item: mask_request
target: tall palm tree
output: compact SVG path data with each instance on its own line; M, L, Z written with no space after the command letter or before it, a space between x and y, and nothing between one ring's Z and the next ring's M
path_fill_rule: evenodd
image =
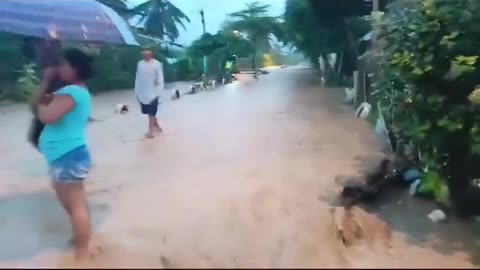
M186 29L184 22L190 22L190 19L178 8L169 1L167 0L149 0L133 8L133 13L141 16L138 25L143 25L144 30L147 34L161 38L166 37L172 41L175 41L179 36L179 32L177 26L177 24Z
M231 20L226 23L226 28L230 31L239 31L245 33L252 44L253 52L253 68L256 69L256 62L257 54L268 51L271 48L270 43L272 36L272 34L276 34L280 32L279 30L280 26L277 17L269 16L268 13L270 6L257 1L252 3L247 4L246 8L237 12L229 14Z

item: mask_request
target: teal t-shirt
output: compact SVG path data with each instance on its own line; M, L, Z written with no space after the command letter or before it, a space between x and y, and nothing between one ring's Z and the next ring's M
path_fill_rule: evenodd
M66 114L55 124L46 125L41 134L39 140L39 148L46 158L48 162L54 161L74 149L87 144L86 135L86 128L91 112L91 95L87 89L77 85L68 85L55 92L54 95L68 95L75 101L75 105L74 109Z

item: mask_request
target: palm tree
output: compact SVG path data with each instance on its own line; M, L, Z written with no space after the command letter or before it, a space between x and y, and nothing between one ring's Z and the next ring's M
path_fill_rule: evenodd
M179 32L177 26L178 23L182 28L186 29L184 22L190 22L190 19L178 8L169 1L167 0L149 0L133 8L133 13L141 16L138 25L143 25L144 32L150 35L158 37L162 39L166 36L172 41L175 41L179 36Z
M239 31L245 33L252 44L253 52L253 68L256 69L256 60L258 52L266 52L271 48L270 43L272 35L280 32L278 18L268 15L268 10L271 5L262 4L257 1L252 3L247 4L246 8L237 12L229 14L231 21L227 22L225 28L230 31Z

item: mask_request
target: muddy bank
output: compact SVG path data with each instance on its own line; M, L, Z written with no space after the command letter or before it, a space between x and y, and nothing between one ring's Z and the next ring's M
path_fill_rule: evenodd
M120 92L94 97L94 116L102 120L91 124L89 130L95 167L88 183L96 236L94 241L100 253L90 266L107 267L374 267L473 267L467 248L460 248L452 252L444 252L424 242L418 244L409 240L410 234L395 225L402 216L391 211L392 234L391 247L387 248L379 241L361 241L347 248L336 238L328 201L318 200L330 196L339 188L334 181L336 175L355 173L358 169L355 157L374 155L377 150L369 125L353 118L351 108L340 106L338 93L317 87L308 69L287 68L275 71L256 82L245 79L217 90L184 97L177 101L169 101L166 95L159 111L159 120L166 133L153 140L142 140L147 121L138 113L132 92ZM5 139L0 141L0 151L9 154L0 157L0 215L1 247L0 266L71 266L66 241L69 236L63 213L53 198L42 157L26 144L25 137L29 115L25 108L14 107L8 110L0 109L0 121ZM131 113L124 115L114 115L114 106L119 103L132 104ZM366 228L375 232L375 224Z

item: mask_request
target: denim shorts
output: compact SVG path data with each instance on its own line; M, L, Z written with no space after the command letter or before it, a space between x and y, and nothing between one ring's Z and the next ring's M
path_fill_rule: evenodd
M91 167L91 158L87 146L82 146L77 148L76 148L50 163L49 170L53 181L56 182L69 183L67 182L76 183L81 183L88 175L89 171Z

